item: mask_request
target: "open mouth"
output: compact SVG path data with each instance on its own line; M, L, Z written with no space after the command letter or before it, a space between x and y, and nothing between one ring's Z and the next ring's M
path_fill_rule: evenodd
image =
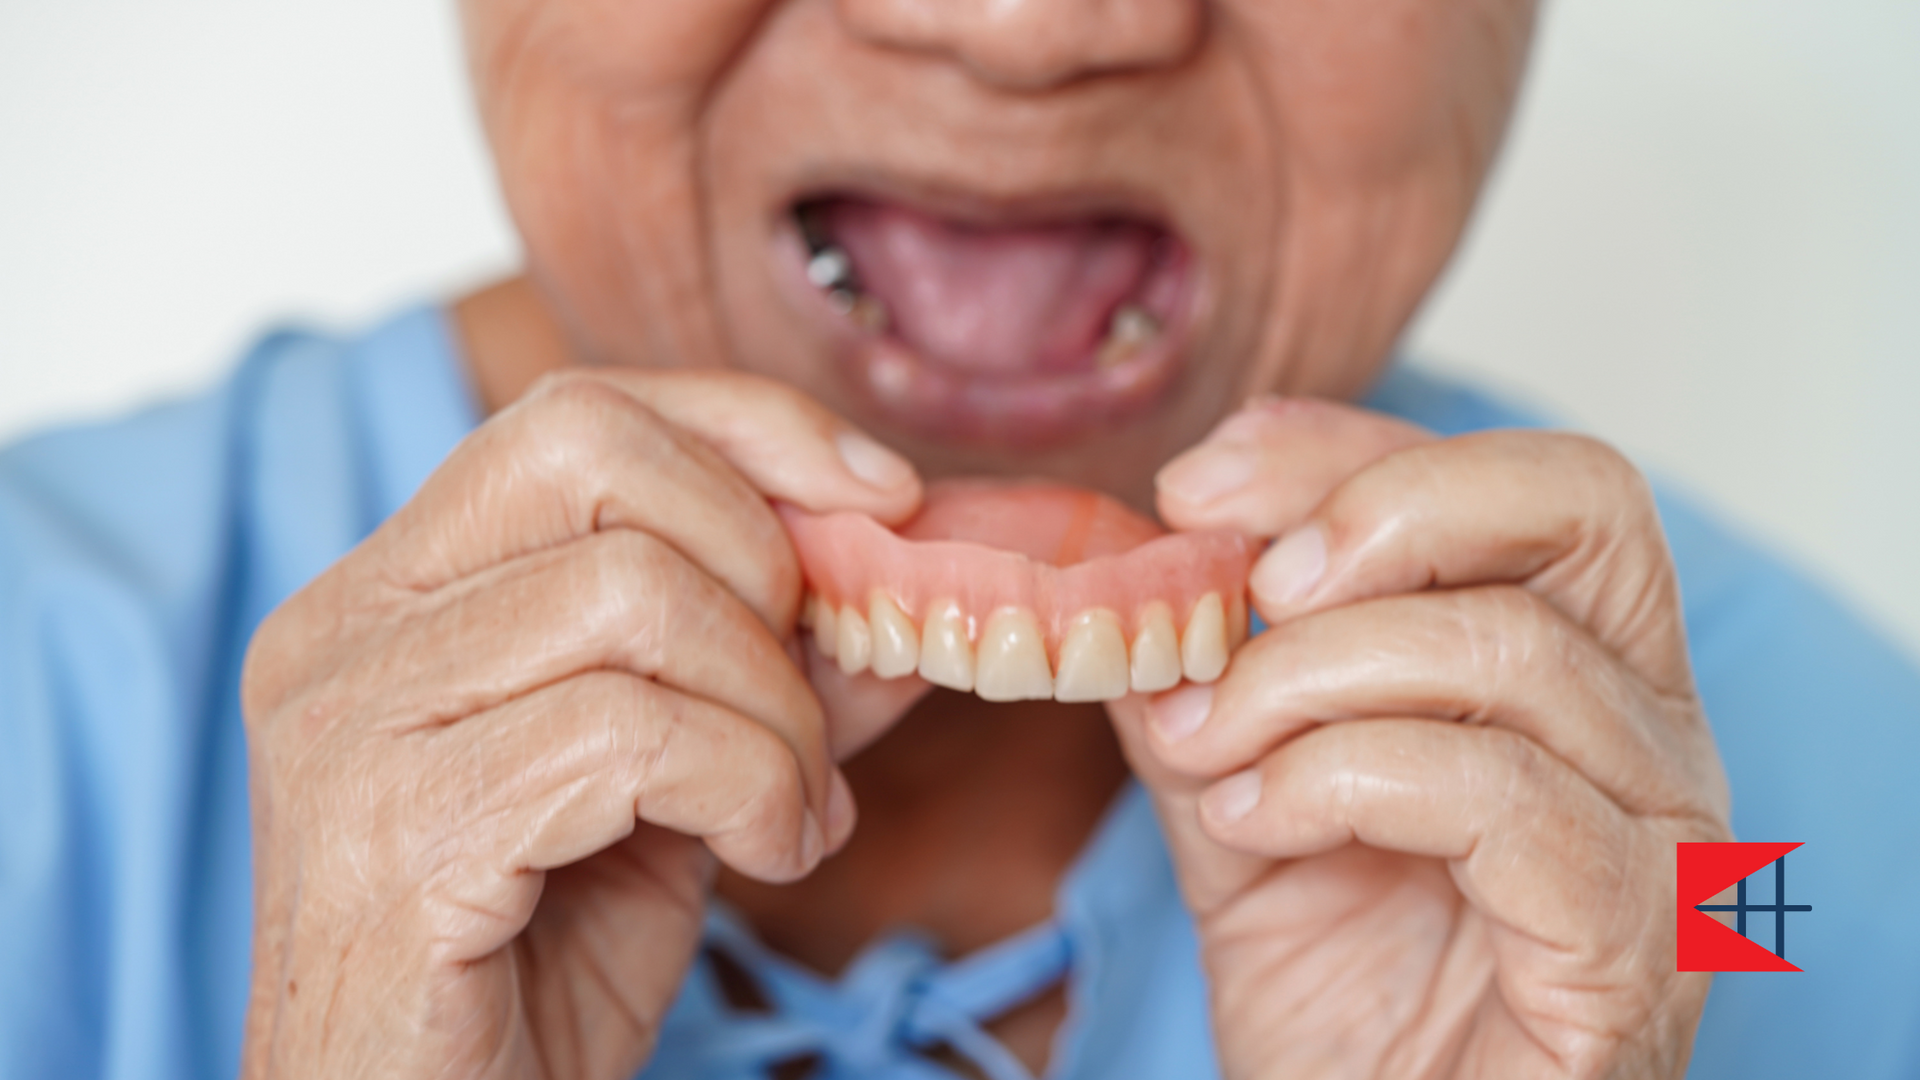
M1192 305L1194 261L1177 234L1145 217L1105 213L1008 220L966 219L867 196L836 195L804 199L792 209L800 268L822 314L849 344L842 354L853 387L907 430L947 440L1033 447L1064 442L1137 413L1162 397L1178 373Z

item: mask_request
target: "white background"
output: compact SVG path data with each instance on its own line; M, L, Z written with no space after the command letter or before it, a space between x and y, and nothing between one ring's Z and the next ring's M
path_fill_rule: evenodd
M1622 445L1655 470L1681 480L1840 586L1875 617L1920 646L1920 225L1920 2L1910 0L1568 0L1549 5L1533 83L1508 155L1466 250L1413 335L1414 348ZM349 327L409 299L444 295L512 266L515 254L468 111L450 3L387 0L0 0L0 439L53 420L108 412L213 380L264 324L294 316Z

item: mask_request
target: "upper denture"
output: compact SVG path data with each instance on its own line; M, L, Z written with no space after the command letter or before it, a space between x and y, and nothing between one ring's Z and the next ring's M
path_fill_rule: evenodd
M951 481L931 485L921 514L896 532L859 513L812 514L787 505L779 509L801 560L810 591L809 615L823 650L850 672L870 669L887 678L916 670L932 681L994 699L1108 700L1128 692L1165 689L1185 677L1199 682L1216 679L1246 632L1245 582L1255 552L1252 542L1235 532L1170 533L1111 499L1091 491L1043 482Z

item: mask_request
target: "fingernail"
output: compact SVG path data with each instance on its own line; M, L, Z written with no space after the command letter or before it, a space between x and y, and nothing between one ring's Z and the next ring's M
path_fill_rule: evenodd
M1156 486L1160 491L1192 504L1202 505L1214 502L1245 488L1255 477L1256 462L1252 446L1230 442L1209 442L1193 448L1163 468L1156 478Z
M852 832L856 817L856 808L850 788L842 772L836 768L832 775L829 797L826 809L827 817L826 828L828 841L836 850Z
M1149 721L1164 741L1174 743L1184 740L1199 730L1209 717L1214 697L1212 685L1189 684L1162 695L1151 702L1148 711Z
M1257 599L1269 605L1292 605L1304 600L1319 584L1327 568L1327 547L1325 531L1317 522L1295 530L1271 547L1261 558L1250 577L1249 585Z
M811 809L806 811L801 842L801 861L803 866L810 870L817 864L824 854L825 846L824 834L817 816Z
M1202 795L1203 812L1222 824L1234 823L1248 816L1260 803L1262 792L1262 777L1257 770L1248 770L1221 780Z
M843 431L836 438L836 447L848 470L870 486L882 490L894 490L910 482L914 474L912 467L904 458L872 439L856 431Z

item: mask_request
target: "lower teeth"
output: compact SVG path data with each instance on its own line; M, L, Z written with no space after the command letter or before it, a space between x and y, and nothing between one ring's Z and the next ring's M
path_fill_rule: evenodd
M836 311L849 319L862 330L872 333L882 333L891 325L887 310L882 302L860 290L853 271L851 258L843 248L831 243L821 243L812 249L806 268L806 275L813 285L826 291L829 301Z
M1126 304L1116 310L1111 320L1107 334L1099 346L1095 360L1102 369L1114 367L1131 358L1159 335L1162 328L1158 319L1136 304Z
M863 330L875 333L884 332L891 324L885 304L870 295L846 288L835 288L828 293L828 299L833 308Z
M815 286L825 289L842 289L848 287L852 280L852 267L850 258L845 251L837 246L826 246L810 255L806 270L808 278Z

